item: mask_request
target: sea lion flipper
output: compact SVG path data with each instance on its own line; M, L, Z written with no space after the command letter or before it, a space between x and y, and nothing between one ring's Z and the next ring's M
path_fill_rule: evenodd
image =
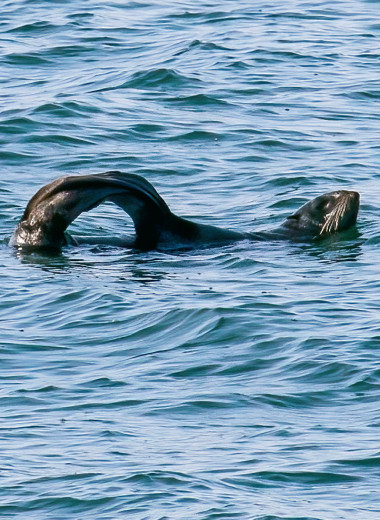
M85 176L77 176L68 178L65 184L66 189L84 189L90 185L92 190L99 190L105 194L103 200L111 201L120 207L132 218L136 234L134 246L141 249L151 249L156 247L162 236L162 232L168 232L174 228L176 223L179 218L172 214L166 203L149 181L138 175L117 171L109 171L104 173Z
M54 247L58 248L66 244L65 231L69 224L79 216L82 212L87 211L97 206L110 195L120 192L122 188L105 183L101 186L93 186L93 176L72 176L59 178L41 188L30 200L20 221L11 239L10 244L17 246L48 247ZM80 178L80 182L76 182Z
M44 186L31 198L11 240L11 245L41 247L60 247L66 243L64 232L70 223L74 220L83 212L92 209L105 200L110 200L119 206L131 216L136 230L136 242L144 248L154 248L159 238L159 226L171 213L165 202L147 180L139 176L116 171L111 171L104 173L80 176L69 176L60 178Z

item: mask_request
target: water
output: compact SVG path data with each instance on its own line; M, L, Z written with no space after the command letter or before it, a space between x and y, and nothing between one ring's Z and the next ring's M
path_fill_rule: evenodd
M379 368L380 325L379 108L379 3L375 1L218 1L65 1L11 0L2 2L0 24L2 50L0 103L1 335L0 517L5 519L54 520L178 519L323 520L376 520L380 517ZM201 222L245 231L274 228L291 212L313 196L338 188L359 190L362 200L357 229L318 243L263 242L184 252L139 252L99 246L66 247L59 256L14 252L7 242L29 198L42 185L61 175L98 172L116 168L148 177L176 213ZM132 229L128 217L110 203L80 217L71 227L72 233L118 235Z

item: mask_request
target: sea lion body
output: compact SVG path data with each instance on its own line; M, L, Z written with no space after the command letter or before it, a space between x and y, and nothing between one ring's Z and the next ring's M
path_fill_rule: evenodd
M299 240L308 240L346 229L355 224L359 207L359 196L357 192L342 190L324 194L307 203L287 219L278 229L268 233L244 233L194 222L178 216L171 212L166 203L151 184L141 176L115 171L105 173L80 176L71 176L60 178L43 187L31 198L19 223L11 239L11 245L21 247L42 247L59 248L67 244L66 228L78 215L95 207L105 200L111 201L123 209L133 219L136 235L133 240L101 240L100 242L147 250L158 248L201 247L214 244L224 244L246 239L251 241L283 238ZM88 240L74 237L74 243Z

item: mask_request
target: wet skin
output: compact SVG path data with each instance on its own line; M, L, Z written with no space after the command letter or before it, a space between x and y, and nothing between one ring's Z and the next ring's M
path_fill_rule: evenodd
M60 248L65 245L84 243L102 243L145 250L159 248L198 247L219 244L224 244L246 239L254 241L275 239L310 240L347 229L356 224L360 199L359 194L353 191L339 190L321 195L310 201L286 219L280 227L268 233L243 233L213 226L196 223L173 214L166 203L151 184L144 177L116 171L80 176L69 176L57 179L41 188L30 200L10 242L11 246L35 248ZM136 234L134 238L127 239L111 237L96 238L82 237L67 237L66 228L83 212L88 211L107 200L113 202L124 210L132 218Z

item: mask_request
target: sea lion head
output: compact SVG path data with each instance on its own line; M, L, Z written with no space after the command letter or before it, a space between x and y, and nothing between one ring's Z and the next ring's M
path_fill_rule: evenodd
M286 229L293 230L303 236L324 236L338 231L342 231L352 226L356 223L360 199L359 193L354 191L338 190L317 197L304 205L292 215L287 218L283 225Z

